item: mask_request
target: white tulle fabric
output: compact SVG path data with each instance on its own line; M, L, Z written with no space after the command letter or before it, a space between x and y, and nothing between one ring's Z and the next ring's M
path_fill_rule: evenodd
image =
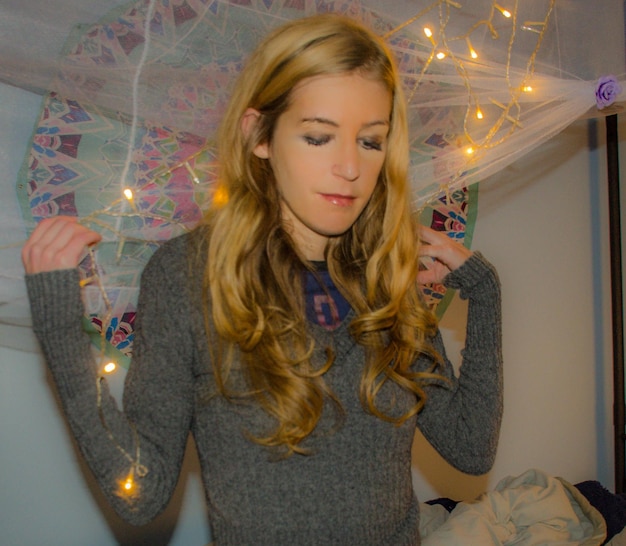
M135 163L142 150L133 139L133 128L142 123L206 137L209 148L233 81L247 54L268 30L292 18L333 10L358 18L384 36L397 56L409 103L412 152L411 180L414 204L420 209L447 192L479 182L527 153L582 116L615 112L626 98L623 1L614 0L595 3L584 0L555 1L547 0L363 0L279 0L141 0L129 3L111 0L4 0L0 4L0 81L11 88L0 96L41 95L33 101L42 104L50 90L66 100L76 100L85 108L128 124L127 149L118 173L121 188L133 182ZM22 213L29 205L16 199L16 177L2 176L0 206L0 321L5 325L0 345L28 350L34 346L28 334L16 335L30 324L18 250L34 223L33 217ZM0 114L14 129L34 131L38 118L31 108L15 111L15 102L1 101ZM614 76L615 104L598 110L596 95L599 77ZM137 40L124 57L104 50L108 33L119 33L128 29L128 43ZM2 149L1 162L24 152L23 142L15 142L15 149ZM192 25L184 23L189 14L194 13ZM433 32L430 39L424 34L425 26ZM440 61L435 54L446 54Z

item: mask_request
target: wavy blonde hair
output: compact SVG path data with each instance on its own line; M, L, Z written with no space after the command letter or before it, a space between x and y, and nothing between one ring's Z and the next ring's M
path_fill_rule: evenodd
M408 141L405 103L392 57L384 42L362 25L341 16L327 14L296 20L274 31L252 54L238 80L219 132L220 182L228 197L226 204L212 206L205 219L208 259L204 275L206 329L211 343L215 376L220 393L232 399L240 395L228 387L234 363L240 361L247 386L245 396L254 398L277 422L275 429L254 440L264 445L284 448L287 454L305 451L300 443L317 427L325 399L337 401L325 384L323 375L333 363L334 355L329 347L325 364L316 366L311 360L314 343L307 333L302 276L308 265L282 224L280 198L269 162L254 155L256 145L270 142L278 119L289 107L292 90L302 81L315 76L355 73L384 83L393 98L385 161L371 200L353 226L344 234L330 240L325 254L333 281L357 313L349 328L356 341L366 348L367 359L361 379L360 394L363 407L380 418L400 423L418 412L424 403L423 381L431 376L437 361L428 339L437 331L435 318L422 302L416 281L418 266L418 231L410 210L407 185ZM417 403L403 416L393 419L376 407L376 394L388 380L415 394ZM261 113L250 134L242 132L242 118L249 107ZM427 373L415 373L410 367L420 354L432 358L433 368Z

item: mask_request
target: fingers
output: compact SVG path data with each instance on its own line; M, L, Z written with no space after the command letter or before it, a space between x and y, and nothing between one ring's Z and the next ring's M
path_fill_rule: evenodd
M444 238L449 239L443 232L437 231L429 227L420 224L419 229L419 234L421 241L430 244L434 244L439 241L440 243Z
M444 232L440 232L421 225L419 234L421 241L426 244L420 245L420 255L433 258L436 262L429 269L430 273L422 272L421 279L429 278L435 278L436 280L423 282L440 282L447 273L458 268L472 255L472 251L463 246L463 245L447 236Z
M419 284L427 284L440 283L441 281L438 274L435 270L427 269L418 271L417 280Z
M77 223L77 217L58 216L53 218L44 219L35 229L22 249L22 259L26 273L30 274L61 269L74 268L79 264L87 247L101 240L101 235Z

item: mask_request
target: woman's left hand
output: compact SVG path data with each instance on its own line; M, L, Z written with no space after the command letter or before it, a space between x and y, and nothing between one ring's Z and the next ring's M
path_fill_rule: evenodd
M436 283L441 283L447 274L461 266L472 254L472 251L468 249L458 242L448 237L445 233L436 231L421 225L419 234L421 239L420 252L420 256L430 257L433 258L433 262L428 269L422 270L418 273L418 282L423 284Z

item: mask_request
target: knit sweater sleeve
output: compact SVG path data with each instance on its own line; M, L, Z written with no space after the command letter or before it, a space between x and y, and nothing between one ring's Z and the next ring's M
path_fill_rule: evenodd
M176 284L176 271L167 253L157 251L143 273L137 314L134 353L125 384L123 410L118 409L115 399L110 396L106 381L100 377L89 339L82 328L83 307L79 285L79 275L75 269L28 275L26 279L33 319L33 326L56 386L70 427L79 447L101 488L118 514L131 523L139 525L148 522L165 507L176 485L191 421L193 401L190 330L186 325L185 306ZM132 472L135 486L128 492L121 486Z
M436 370L449 380L426 386L427 401L424 408L418 417L418 426L426 438L447 461L461 471L471 474L482 474L490 470L494 462L499 434L503 408L502 393L501 306L499 281L495 268L477 251L458 269L449 274L444 281L447 288L460 289L460 297L468 300L468 310L466 338L459 375L455 376L453 368L446 356L440 332L433 339L435 349L444 358L443 367Z

